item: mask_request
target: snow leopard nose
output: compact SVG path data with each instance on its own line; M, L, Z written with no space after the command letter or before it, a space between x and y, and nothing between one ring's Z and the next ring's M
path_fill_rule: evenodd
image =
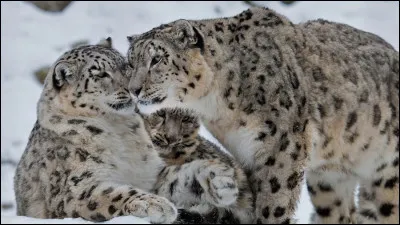
M138 88L133 90L133 93L137 98L140 93L142 89L142 87L140 87Z

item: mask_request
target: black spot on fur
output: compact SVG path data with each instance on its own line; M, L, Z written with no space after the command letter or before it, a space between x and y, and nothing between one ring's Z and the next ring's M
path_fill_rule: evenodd
M397 183L399 182L399 178L396 176L393 177L386 181L384 187L389 189L393 189L396 184Z
M296 161L298 158L299 154L295 152L291 153L290 155L293 161Z
M392 164L393 167L398 167L399 163L399 159L400 158L396 157Z
M323 118L326 116L326 112L324 108L321 104L320 105L319 103L317 108L320 114L320 117Z
M376 169L376 172L380 172L381 171L387 167L387 163L384 163Z
M122 198L122 194L120 194L118 195L112 199L112 202L116 202L120 201L123 197Z
M251 103L242 110L248 115L252 114L254 112L253 105L252 103Z
M128 192L129 196L133 196L139 193L135 190L131 190Z
M277 208L276 206L274 213L274 217L278 218L283 216L284 215L286 210L285 209L285 208L278 206Z
M266 135L267 134L263 132L259 132L258 137L254 140L259 141L263 141L265 139Z
M287 109L288 111L289 109L293 104L292 100L291 100L289 95L286 91L282 91L280 94L280 96L279 100L280 106L281 106Z
M307 189L309 193L310 194L314 196L315 194L316 196L316 191L312 188L313 187L308 184L307 185Z
M270 136L274 136L275 135L277 131L277 127L274 122L270 121L272 120L267 120L266 122L265 120L266 127L269 132Z
M274 193L278 192L280 190L281 186L279 183L279 182L277 178L278 177L274 177L269 180L269 181L271 188L271 192Z
M95 188L96 190L97 186L98 185L92 185L90 189L89 189L87 193L86 198L90 198Z
M85 92L88 88L89 79L87 78L85 82L84 88L85 90Z
M69 121L68 119L68 124L83 124L87 122L85 120L77 119L70 119Z
M104 190L103 189L102 195L106 195L110 193L114 190L114 188L110 187L108 188Z
M87 206L88 209L92 211L96 210L96 209L98 205L98 203L94 201L91 200L91 202L90 200Z
M75 130L68 130L70 131L66 131L62 133L62 136L71 136L76 135L79 133Z
M329 192L333 191L332 187L328 184L322 183L318 183L318 186L322 193L323 192Z
M356 112L351 112L348 117L347 120L346 126L346 130L349 130L357 121L357 116Z
M270 215L269 208L268 206L264 208L262 212L263 215L265 219L268 219L269 215Z
M382 178L375 180L373 183L374 186L376 187L380 186L383 180Z
M55 186L51 184L50 187L50 192L52 197L54 197L60 193L60 188L59 186Z
M320 206L316 207L316 211L319 216L324 217L329 217L331 214L331 208L329 207L318 207Z
M178 182L177 178L176 180L175 180L171 183L169 188L170 196L172 197L175 190L175 188Z
M269 156L266 162L265 163L266 166L273 166L274 165L276 160L275 159L273 156Z
M378 126L381 120L381 111L379 106L378 105L374 105L373 110L373 126L376 126L374 127Z
M113 206L115 205L110 205L108 209L109 214L112 215L118 210Z
M337 207L341 206L342 202L340 199L336 199L334 203Z
M344 101L343 100L343 99L335 97L333 97L334 102L334 106L336 110L340 110L342 106Z
M384 203L380 206L379 210L380 214L385 217L388 217L393 214L392 209L393 211L394 205L390 203Z
M288 189L292 190L293 189L298 186L299 180L301 177L298 172L294 172L287 180L287 185Z
M189 87L193 88L194 89L196 87L192 81L190 84L189 82Z
M96 214L90 216L90 219L96 222L102 222L107 220L106 217L105 217L101 214L100 213L96 213Z
M200 184L199 183L196 179L193 179L191 187L191 191L197 196L200 196L204 191Z
M103 133L103 130L99 128L92 126L87 126L86 129L90 131L93 135L97 135Z
M289 139L287 137L287 133L285 133L287 132L283 133L280 139L280 143L281 143L280 147L280 151L285 151L289 145L290 143Z
M89 155L89 153L85 150L81 148L76 148L76 153L79 157L80 161L82 162L86 161Z
M74 210L72 213L72 218L79 218L80 216L80 214L78 212Z
M386 134L389 128L389 125L390 127L389 121L386 120L385 123L384 127L380 132L381 136L382 135Z
M224 26L222 22L218 22L216 23L215 23L214 27L216 32L222 32L223 34L224 30L223 31Z
M349 218L342 215L339 217L339 223L341 224L345 224L349 223L350 219Z

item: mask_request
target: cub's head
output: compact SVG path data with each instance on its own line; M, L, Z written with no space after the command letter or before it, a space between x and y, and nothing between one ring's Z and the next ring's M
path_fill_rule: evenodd
M192 147L196 141L198 134L200 125L198 119L193 112L185 109L173 108L166 108L157 111L147 116L143 115L145 126L149 134L154 145L162 157L173 158L178 154L179 157L182 153L182 150Z
M94 116L111 111L133 110L134 105L128 90L129 74L129 68L124 57L111 46L111 38L107 38L96 45L88 45L75 48L63 54L53 65L46 78L44 90L39 104L43 103L54 110L58 110L65 114L71 115Z
M129 37L130 45L127 56L129 64L133 69L133 73L129 85L129 89L133 95L137 98L138 108L145 113L150 113L162 108L168 107L183 106L187 103L200 98L208 93L213 78L213 74L204 57L205 46L204 37L200 30L191 24L195 23L184 20L179 20L169 24L163 25L143 34Z

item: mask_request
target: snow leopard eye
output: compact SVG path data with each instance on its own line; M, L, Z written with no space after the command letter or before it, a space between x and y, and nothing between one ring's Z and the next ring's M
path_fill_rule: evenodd
M191 119L191 117L189 116L184 116L182 119L182 123L188 123L192 122Z
M165 117L165 111L163 110L159 110L158 112L157 110L157 115L163 118Z
M101 72L96 76L100 78L111 77L111 75L107 72L103 71L105 72Z
M160 55L157 55L153 57L150 65L150 68L154 66L160 62L162 58Z

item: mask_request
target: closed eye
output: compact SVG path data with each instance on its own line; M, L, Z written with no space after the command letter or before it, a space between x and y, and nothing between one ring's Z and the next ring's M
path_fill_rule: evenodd
M156 145L161 147L165 147L168 146L169 142L168 144L168 140L165 139L165 137L159 134L157 134L152 138L152 142Z
M159 55L157 55L153 57L151 62L150 65L150 69L152 67L161 61L162 57Z
M101 72L96 76L100 78L111 77L111 75L107 72Z

